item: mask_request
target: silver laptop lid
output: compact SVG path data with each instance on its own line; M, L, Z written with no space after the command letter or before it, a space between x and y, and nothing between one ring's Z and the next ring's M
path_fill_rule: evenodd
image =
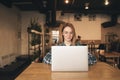
M51 70L54 71L88 71L88 46L52 46L51 55L52 55L52 59Z

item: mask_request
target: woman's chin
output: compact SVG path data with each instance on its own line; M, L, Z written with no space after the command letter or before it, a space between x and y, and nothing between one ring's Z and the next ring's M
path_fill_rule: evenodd
M71 42L71 38L70 40L66 40L66 42Z

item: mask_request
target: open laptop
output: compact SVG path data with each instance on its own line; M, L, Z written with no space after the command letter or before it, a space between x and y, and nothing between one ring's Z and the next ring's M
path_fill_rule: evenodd
M53 71L88 71L88 46L52 46L51 52L52 56L52 60L51 69Z

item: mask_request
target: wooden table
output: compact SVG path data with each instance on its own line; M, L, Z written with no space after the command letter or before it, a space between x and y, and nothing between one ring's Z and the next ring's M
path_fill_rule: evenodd
M107 58L113 58L115 62L116 57L117 59L117 64L119 64L120 53L116 52L111 52L107 53L105 52L103 56L105 56L107 60Z
M89 71L87 72L79 72L81 71L75 72L52 72L51 69L50 65L49 65L42 63L33 63L18 76L15 80L120 80L120 70L117 69L103 62L99 62L89 67Z

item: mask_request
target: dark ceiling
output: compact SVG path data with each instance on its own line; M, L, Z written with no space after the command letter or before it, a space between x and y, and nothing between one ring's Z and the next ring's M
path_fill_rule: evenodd
M63 12L68 12L73 13L77 12L82 13L98 13L113 14L120 14L120 0L107 0L111 3L107 6L105 6L104 3L105 0L69 0L70 2L69 4L65 4L65 2L64 2L65 0L0 0L1 3L10 8L14 5L14 6L18 7L21 11L36 11L36 10L42 13L44 13L50 11L50 10L55 11L61 10ZM89 9L85 10L87 9L84 9L86 3L89 3Z

